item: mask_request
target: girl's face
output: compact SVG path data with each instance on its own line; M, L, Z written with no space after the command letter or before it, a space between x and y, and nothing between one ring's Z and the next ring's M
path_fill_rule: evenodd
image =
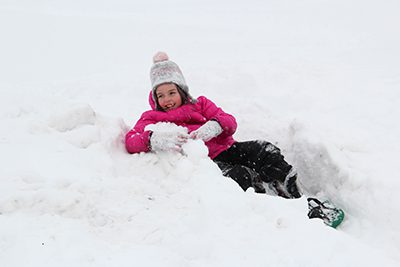
M156 97L159 105L164 111L168 111L180 107L182 104L182 99L180 94L176 85L172 83L166 83L168 84L163 84L157 87L156 92Z

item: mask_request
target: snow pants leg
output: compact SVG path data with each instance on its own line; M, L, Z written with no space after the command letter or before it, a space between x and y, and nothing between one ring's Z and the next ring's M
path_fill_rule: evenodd
M283 183L288 176L295 176L296 174L292 166L285 161L284 157L281 153L279 148L266 141L259 141L235 142L229 149L219 154L213 161L218 164L224 175L229 177L236 181L244 191L250 187L254 187L256 192L263 193L265 192L265 188L263 188L262 182L269 183L276 181Z
M250 187L253 187L257 193L265 193L266 191L263 185L262 179L259 174L252 169L246 166L240 165L238 164L234 165L220 161L215 161L223 173L223 175L231 178L238 183L241 188L245 191Z

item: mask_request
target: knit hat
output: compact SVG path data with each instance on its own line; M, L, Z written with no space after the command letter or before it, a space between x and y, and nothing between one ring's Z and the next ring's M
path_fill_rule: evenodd
M169 83L173 83L177 85L187 96L189 101L192 102L195 100L189 95L189 89L187 85L183 75L178 65L174 62L169 60L168 55L164 52L157 52L153 57L153 66L151 67L150 76L152 88L153 98L156 102L155 92L158 86L162 84Z

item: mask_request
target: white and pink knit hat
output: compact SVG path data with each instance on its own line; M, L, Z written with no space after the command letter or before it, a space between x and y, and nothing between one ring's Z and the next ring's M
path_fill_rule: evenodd
M150 76L153 94L153 99L154 97L156 88L160 85L166 83L173 83L179 86L182 91L186 93L189 99L192 100L192 98L189 93L189 89L187 85L183 75L178 65L174 62L169 59L168 55L164 52L157 52L153 57L153 66L151 67Z

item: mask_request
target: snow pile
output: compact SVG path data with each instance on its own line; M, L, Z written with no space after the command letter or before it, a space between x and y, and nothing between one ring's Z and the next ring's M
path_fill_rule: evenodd
M127 129L120 119L107 118L98 114L87 104L74 104L62 108L62 112L51 112L48 120L32 119L12 120L21 131L7 134L25 142L24 149L8 148L3 162L9 167L18 162L19 168L2 169L0 208L2 229L1 241L2 247L1 257L9 266L40 265L68 266L72 265L105 266L117 263L122 266L129 266L133 263L151 266L199 266L244 265L250 262L256 265L262 265L266 262L273 265L321 265L328 259L331 266L350 263L357 265L381 262L381 255L343 233L327 227L319 220L308 220L305 198L290 201L266 195L256 194L250 189L244 194L234 181L222 176L220 170L207 156L207 149L201 141L191 141L185 145L183 153L168 153L128 155L124 150L121 134ZM154 125L172 131L178 130L171 125ZM17 252L27 251L27 257L16 257ZM287 257L287 250L295 251L294 257ZM339 252L331 247L340 248L342 256L334 257ZM354 251L347 257L346 248ZM37 129L31 133L25 129ZM315 258L315 249L320 256ZM364 256L366 250L369 257Z
M254 1L244 4L225 1L194 3L175 0L171 4L156 0L139 4L124 0L100 3L90 0L77 4L39 0L34 3L6 1L0 4L0 23L3 35L0 51L0 160L0 259L2 266L341 266L399 266L400 212L396 200L400 185L397 172L400 127L396 125L400 95L398 89L400 73L397 64L399 59L398 4L356 0L321 3L317 1L270 3ZM191 141L185 145L182 153L151 153L130 155L124 150L123 135L148 107L147 101L150 88L148 77L152 54L164 49L181 67L193 96L205 95L237 118L239 127L235 136L236 140L265 139L278 145L288 161L296 167L305 194L329 199L346 211L346 221L336 230L325 226L321 220L308 220L306 199L289 200L242 190L234 181L223 176L218 168L207 156L207 149L201 141ZM170 125L164 125L166 130L177 131Z

